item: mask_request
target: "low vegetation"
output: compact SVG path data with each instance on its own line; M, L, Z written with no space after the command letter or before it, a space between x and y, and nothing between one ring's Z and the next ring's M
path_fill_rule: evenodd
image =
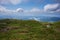
M16 20L16 19L2 19L0 20L0 40L60 40L60 21L57 22L49 23L49 22L39 22L34 20ZM47 25L49 25L47 26ZM48 27L49 26L49 27Z

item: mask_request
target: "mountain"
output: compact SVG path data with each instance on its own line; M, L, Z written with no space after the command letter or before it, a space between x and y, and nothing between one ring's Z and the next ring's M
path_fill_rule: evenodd
M56 21L60 21L60 17L52 17L40 16L34 16L36 17L32 16L27 16L20 18L23 20L31 20L42 21L49 22Z
M33 20L46 22L51 22L56 21L60 21L60 17L55 17L43 16L22 16L16 17L12 16L14 17L10 16L4 16L6 17L0 16L0 19L8 19L6 18L11 19L16 19L27 20Z

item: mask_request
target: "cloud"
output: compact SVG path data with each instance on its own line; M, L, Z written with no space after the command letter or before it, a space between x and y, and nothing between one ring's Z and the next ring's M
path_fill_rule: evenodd
M39 19L41 18L31 17L33 18L29 18L30 20L41 21Z
M7 8L0 5L0 12L5 13L37 13L35 14L42 13L55 13L56 11L56 13L60 12L60 7L59 9L60 5L59 7L60 4L48 4L44 6L44 9L34 8L33 8L29 10L24 9L22 8L18 8L14 10L7 9Z
M59 4L48 4L44 6L44 10L47 11L55 11L59 8Z
M20 8L19 8L15 10L11 10L6 8L7 7L0 6L0 12L5 13L19 13L24 11L24 9Z
M29 13L39 13L43 12L43 10L38 8L33 8L29 10L24 10L24 12Z
M11 4L16 5L23 2L28 2L28 0L0 0L0 4L6 4L4 5L9 4Z
M21 3L23 1L21 0L9 0L9 2L15 5Z
M39 12L42 11L38 8L33 8L29 10L26 10L19 8L17 10L21 9L20 10L26 13L32 13ZM23 11L23 10L24 10L25 11Z
M0 12L5 12L7 9L5 7L1 6L0 7Z
M20 8L16 9L16 12L24 12L24 9L23 8Z
M19 0L0 0L0 4L11 4L15 5L21 3L23 1Z
M30 0L22 0L24 3L28 3Z
M29 10L24 10L25 13L29 13L32 14L30 13L35 14L36 12L36 14L45 12L44 11L44 10L37 8L33 8Z
M40 9L36 8L33 8L29 11L34 12L40 12Z
M60 9L57 9L59 10L55 10L58 12L60 12Z
M8 4L9 2L9 0L0 0L0 4Z

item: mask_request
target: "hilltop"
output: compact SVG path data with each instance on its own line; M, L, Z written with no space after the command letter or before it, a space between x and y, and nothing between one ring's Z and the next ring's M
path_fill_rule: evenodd
M9 19L1 19L0 22L0 40L60 40L60 21L55 22L51 23L47 22L41 22L33 20L23 20ZM46 26L49 25L49 27Z

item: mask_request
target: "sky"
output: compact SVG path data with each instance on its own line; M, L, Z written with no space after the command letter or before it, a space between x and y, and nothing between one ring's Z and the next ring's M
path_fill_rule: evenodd
M56 17L60 17L60 0L0 0L0 18L3 17L7 17L11 16L14 17L27 16L47 16Z

